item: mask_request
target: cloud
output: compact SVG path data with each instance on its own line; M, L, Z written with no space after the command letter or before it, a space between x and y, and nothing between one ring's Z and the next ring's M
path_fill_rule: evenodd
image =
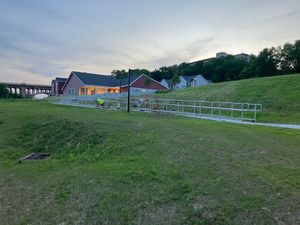
M242 26L239 28L237 29L248 29L250 27L254 27L260 25L268 24L268 23L277 21L282 19L291 18L289 17L299 16L300 14L300 12L298 11L291 11L286 13L285 13L281 15L272 16L270 17L258 20L256 20L246 25Z
M88 5L84 0L73 1L69 0L33 1L1 0L0 5L2 12L0 16L0 80L19 81L23 77L34 82L50 82L51 77L60 76L68 76L70 71L75 70L107 74L114 69L143 68L152 69L175 64L197 60L214 56L217 51L225 51L232 52L244 50L256 53L264 45L271 45L292 40L300 35L300 30L293 28L300 24L298 19L300 4L294 0L280 1L268 1L246 0L241 2L231 1L224 3L219 2L217 8L214 3L205 1L191 1L187 2L179 1L140 1L137 5L136 1L90 1ZM277 14L282 7L281 15ZM261 41L265 37L265 42Z

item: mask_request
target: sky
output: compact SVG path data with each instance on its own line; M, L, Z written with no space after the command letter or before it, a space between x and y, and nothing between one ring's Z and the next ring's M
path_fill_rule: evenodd
M151 70L165 66L195 61L215 56L217 52L223 51L233 54L241 53L258 54L263 48L281 45L300 39L300 0L292 0L181 0L15 0L0 0L0 82L21 82L39 84L49 84L54 77L68 77L71 71L82 71L103 74L110 74L113 69L144 68Z

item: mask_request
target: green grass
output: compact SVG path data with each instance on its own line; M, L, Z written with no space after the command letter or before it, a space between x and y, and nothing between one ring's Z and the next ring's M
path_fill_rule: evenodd
M159 94L160 97L182 99L191 99L215 101L230 101L234 102L257 103L263 105L263 111L258 114L258 121L265 122L300 124L300 74L288 75L271 77L250 79L235 81L212 84L211 85L195 88L190 88L183 90L178 90L165 94Z
M98 110L54 105L43 102L17 100L13 101L0 101L0 225L15 224L193 224L299 224L300 206L300 131L277 128L248 126L157 114L114 112L102 112ZM20 157L35 151L51 152L52 156L46 161L16 163Z

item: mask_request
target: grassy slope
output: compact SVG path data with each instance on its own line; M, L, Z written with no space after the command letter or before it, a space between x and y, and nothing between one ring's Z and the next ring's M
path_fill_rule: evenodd
M136 113L128 114L121 112L102 112L92 109L77 108L58 106L40 102L22 101L0 102L0 224L146 224L299 224L300 204L300 135L299 131L275 128L247 126L171 116ZM14 164L18 158L33 151L48 151L54 154L48 161Z
M251 79L219 83L197 88L193 88L182 90L177 90L167 94L162 94L158 96L169 98L196 99L204 100L223 101L258 103L263 104L263 112L258 114L258 121L282 123L293 123L300 124L300 74L295 75L289 75L272 77Z

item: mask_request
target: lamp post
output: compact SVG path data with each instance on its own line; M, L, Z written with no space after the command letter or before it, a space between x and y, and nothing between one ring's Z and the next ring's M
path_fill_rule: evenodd
M130 113L130 81L131 69L129 69L128 74L128 92L127 107L127 112Z

